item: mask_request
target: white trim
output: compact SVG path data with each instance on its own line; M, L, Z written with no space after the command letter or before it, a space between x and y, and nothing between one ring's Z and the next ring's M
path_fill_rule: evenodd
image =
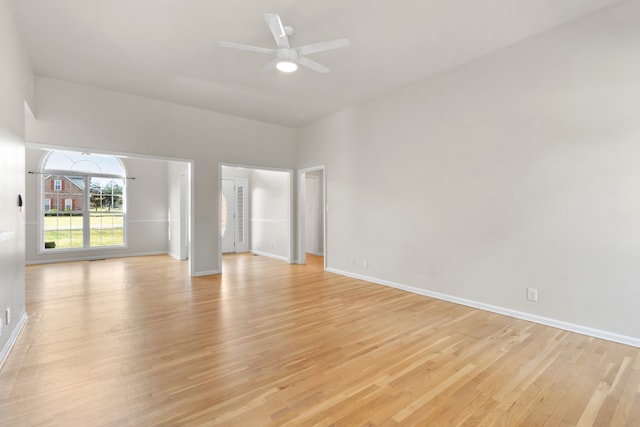
M289 222L288 220L278 220L264 219L253 218L249 219L250 222L265 223L274 223L285 224Z
M1 370L5 362L24 326L28 318L26 311L17 324L8 340L0 352L0 370Z
M209 270L211 271L195 272L192 275L192 277L199 277L203 276L220 274L220 271L218 270Z
M263 256L283 261L288 262L289 262L289 258L282 256L280 256L264 252L255 250L253 250L250 252L256 255Z
M398 289L420 295L454 303L511 317L557 328L592 337L640 348L640 338L624 335L545 317L466 299L401 284L393 282L331 268L326 271L337 274L373 283Z
M63 258L48 258L45 260L27 260L24 264L29 265L45 264L63 262L86 261L111 259L143 256L166 255L171 255L165 251L155 251L151 252L145 252L133 253L119 254L117 253L100 255L99 253L92 256ZM102 250L118 250L111 247Z

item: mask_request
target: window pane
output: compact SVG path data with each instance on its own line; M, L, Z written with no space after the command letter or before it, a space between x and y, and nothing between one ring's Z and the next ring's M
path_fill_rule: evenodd
M123 165L116 156L56 150L49 153L43 167L43 198L41 202L43 207L42 226L45 249L124 246L125 200L125 171ZM92 174L107 174L120 175L116 178L96 177Z
M124 245L124 212L123 199L124 179L100 178L90 177L90 246L94 247L99 246L113 246Z
M87 173L99 173L120 175L124 175L124 170L117 158L113 156L87 153L73 152L58 150L50 154L45 165L45 169L52 170L65 170Z
M83 230L84 178L75 176L61 176L49 175L44 178L43 204L44 208L44 235L45 249L62 248L83 248Z

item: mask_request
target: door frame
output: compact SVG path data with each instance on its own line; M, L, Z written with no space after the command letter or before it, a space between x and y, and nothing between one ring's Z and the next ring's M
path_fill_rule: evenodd
M305 226L305 183L307 172L322 171L322 196L323 222L323 244L324 262L323 269L327 270L327 262L329 253L327 245L327 218L328 214L327 195L327 173L325 165L319 165L298 170L298 264L306 264L306 249Z
M256 170L260 170L284 172L288 174L289 178L289 210L288 214L289 230L289 247L287 261L290 264L294 264L295 244L295 234L296 228L293 220L295 217L295 202L294 197L295 193L294 188L294 170L292 169L270 167L231 163L223 162L218 162L218 172L217 187L218 193L216 203L218 207L217 211L218 219L217 223L218 249L218 261L219 271L223 274L222 261L222 239L220 239L221 213L221 207L219 201L220 195L222 191L222 167L241 168ZM249 182L249 187L252 185Z

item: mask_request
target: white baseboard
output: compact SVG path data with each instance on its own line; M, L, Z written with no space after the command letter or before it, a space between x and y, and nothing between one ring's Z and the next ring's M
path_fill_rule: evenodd
M218 270L210 270L208 271L194 272L192 275L192 277L199 277L203 276L220 274L220 271Z
M624 335L563 321L492 305L418 288L376 278L357 274L331 268L327 268L326 271L361 280L398 289L416 294L450 302L515 318L561 329L592 337L640 348L640 338Z
M28 317L25 312L14 329L11 335L6 343L0 352L0 370L1 370L9 354L28 319Z
M279 260L287 262L289 262L289 259L286 257L281 256L264 252L253 250L250 252L256 255L268 257Z
M64 262L82 261L86 261L108 259L143 256L168 255L167 251L155 251L153 252L140 252L136 253L114 254L106 254L103 256L97 254L90 256L78 256L59 258L48 258L45 260L26 260L25 264L28 265L44 264Z
M172 252L168 252L167 255L171 256L173 258L178 261L186 261L189 259L187 258L182 259L180 254L177 254Z

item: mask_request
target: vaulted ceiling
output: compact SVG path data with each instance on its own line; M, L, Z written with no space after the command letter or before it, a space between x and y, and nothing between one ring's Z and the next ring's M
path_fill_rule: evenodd
M333 112L410 84L513 44L618 1L614 0L399 0L225 0L11 0L19 27L36 73L45 76L172 102L292 127L296 127ZM352 42L349 47L315 54L310 58L330 67L331 73L322 74L303 68L292 74L259 71L271 58L264 54L220 48L217 41L223 40L272 48L276 45L264 20L264 12L278 13L285 24L296 28L290 43L295 46L346 37Z

